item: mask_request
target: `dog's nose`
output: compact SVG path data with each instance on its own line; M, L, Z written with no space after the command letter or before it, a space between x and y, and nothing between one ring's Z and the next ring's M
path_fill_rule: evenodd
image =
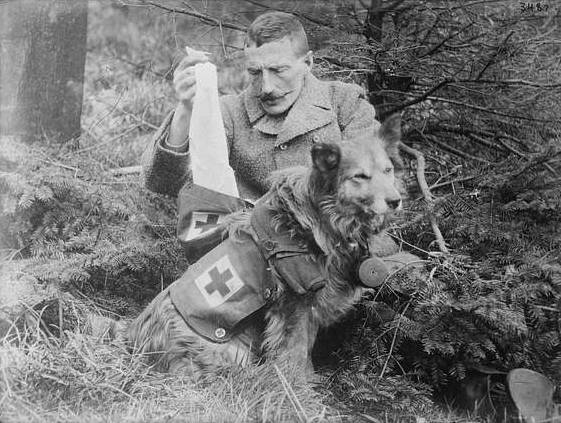
M398 200L392 199L386 199L386 202L389 208L394 210L398 208L400 206L401 200L402 199L396 199Z

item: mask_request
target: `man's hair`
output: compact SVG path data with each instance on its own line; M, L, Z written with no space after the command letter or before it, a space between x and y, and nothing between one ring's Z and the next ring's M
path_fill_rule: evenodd
M244 44L247 47L254 43L257 48L266 43L280 40L285 37L289 37L293 45L294 53L299 56L306 54L309 50L307 36L301 23L294 15L282 12L268 12L257 17L248 28Z

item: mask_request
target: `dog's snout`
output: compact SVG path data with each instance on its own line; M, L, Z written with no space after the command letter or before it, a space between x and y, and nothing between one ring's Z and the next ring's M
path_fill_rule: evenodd
M393 210L395 210L399 207L401 203L401 199L386 199L386 202L389 208Z

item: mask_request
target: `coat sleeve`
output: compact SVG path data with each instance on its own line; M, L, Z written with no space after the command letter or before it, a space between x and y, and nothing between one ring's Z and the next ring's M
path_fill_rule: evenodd
M338 98L337 105L339 126L344 139L360 135L364 135L367 131L373 133L378 130L380 124L376 119L375 109L367 100L364 90L357 85L351 84L341 84L338 88L339 94L335 97Z
M176 196L181 188L190 178L190 162L188 148L188 143L180 148L172 148L166 144L169 135L169 131L174 112L171 112L164 120L160 127L154 135L148 147L145 151L142 157L142 163L145 186L152 191L162 194Z
M170 127L174 112L170 112L167 116L153 137L150 144L142 156L142 163L145 186L152 191L157 193L176 197L183 186L187 183L192 183L192 175L190 169L190 160L188 139L184 145L174 148L167 144ZM233 120L227 104L221 100L221 110L224 122L226 136L229 150L231 148L233 137Z

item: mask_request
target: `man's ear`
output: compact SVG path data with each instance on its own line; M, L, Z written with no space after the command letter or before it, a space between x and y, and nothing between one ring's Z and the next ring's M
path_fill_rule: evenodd
M307 66L310 72L313 66L313 53L310 49L310 51L308 51L304 57L304 61Z
M313 144L311 151L312 161L314 168L318 170L323 173L326 172L330 172L338 168L340 162L341 156L341 152L340 147L334 144L321 143Z

